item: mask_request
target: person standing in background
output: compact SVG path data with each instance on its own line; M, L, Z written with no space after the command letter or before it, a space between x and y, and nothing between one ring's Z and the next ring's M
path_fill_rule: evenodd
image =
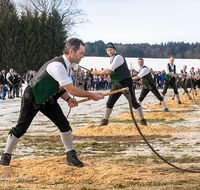
M13 89L13 97L19 97L19 82L20 82L18 78L17 72L15 70L14 72L14 81L13 86L14 84Z
M5 71L6 70L2 70L0 77L0 86L2 94L1 95L1 99L4 100L6 95L6 92L8 92L4 90L8 88L4 85L7 84L6 76Z
M165 73L162 71L160 74L160 79L161 85L161 89L163 89L164 81L165 80L164 77Z
M13 68L10 68L10 70L7 74L6 76L7 84L9 88L8 93L8 99L13 99L12 95L11 94L11 93L13 89L14 84L14 80L15 78L14 77Z

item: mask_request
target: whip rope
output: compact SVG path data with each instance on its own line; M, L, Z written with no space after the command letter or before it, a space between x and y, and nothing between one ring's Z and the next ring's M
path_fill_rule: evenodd
M177 169L181 171L193 173L200 173L200 171L190 170L181 168L169 162L160 155L149 143L141 131L134 117L132 105L131 99L131 95L129 93L128 99L130 111L132 119L139 133L145 142L148 146L154 153L155 154L162 160L166 163L172 167ZM57 129L53 131L49 131L49 133L52 133L58 130L59 129ZM67 117L68 117L70 113L71 109L70 107ZM78 73L76 76L76 80L78 75ZM192 82L191 83L192 85Z
M192 170L184 169L181 168L176 166L173 164L169 162L160 155L149 143L146 139L142 132L141 131L134 117L132 106L131 97L129 93L129 101L128 99L130 111L132 119L139 133L145 142L154 153L161 159L166 163L171 166L179 170L186 172L196 173L200 173L200 171L196 171Z

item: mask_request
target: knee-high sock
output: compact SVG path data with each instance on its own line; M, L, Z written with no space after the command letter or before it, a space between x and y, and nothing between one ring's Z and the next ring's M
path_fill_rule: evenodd
M143 112L141 107L138 107L136 110L136 112L140 120L144 119Z
M172 98L174 99L175 95L175 93L174 93Z
M195 94L197 94L196 89L194 89Z
M6 146L4 153L8 153L12 154L13 149L14 149L17 144L19 140L19 138L16 138L13 134L9 134L7 139Z
M103 118L108 120L112 112L112 109L110 108L106 108L104 116L105 117Z
M190 97L189 93L186 93L189 98L190 98Z
M74 149L73 143L73 139L71 130L67 132L60 132L61 139L66 149L66 153L67 152Z
M167 108L165 100L164 100L161 102L163 107L165 108L163 109Z
M180 101L179 94L175 94L178 101Z

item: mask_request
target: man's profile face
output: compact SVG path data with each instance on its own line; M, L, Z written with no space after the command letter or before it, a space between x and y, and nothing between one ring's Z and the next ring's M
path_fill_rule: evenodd
M85 47L81 44L80 43L80 48L76 51L77 52L72 54L73 63L74 63L78 64L84 56L85 51Z
M112 48L107 48L106 50L107 54L111 57L115 54L115 50Z

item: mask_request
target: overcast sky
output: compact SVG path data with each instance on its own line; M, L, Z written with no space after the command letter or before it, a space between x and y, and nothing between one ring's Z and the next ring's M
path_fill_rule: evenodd
M160 44L161 42L166 43L170 41L175 42L182 42L182 41L191 43L200 42L200 26L199 22L200 14L200 0L80 0L81 4L79 8L83 9L88 16L86 17L92 22L76 29L76 32L84 42L93 42L101 40L107 43L111 41L115 43L148 43L153 44L157 43ZM21 0L14 0L19 1Z

